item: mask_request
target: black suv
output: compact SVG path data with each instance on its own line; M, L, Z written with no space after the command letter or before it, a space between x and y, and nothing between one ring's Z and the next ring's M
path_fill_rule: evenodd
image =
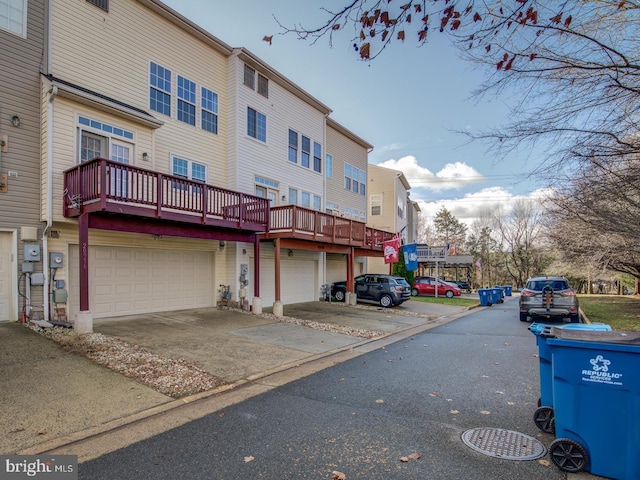
M559 321L566 319L573 323L579 323L578 301L576 291L571 288L567 279L563 277L556 277L540 276L529 278L524 289L521 292L519 302L520 316L520 320L524 322L532 319L538 318Z
M384 307L391 307L395 305L399 305L411 298L411 288L408 282L402 277L380 274L366 274L355 277L355 286L354 290L358 300L371 301L377 302ZM346 294L346 281L336 282L331 284L331 295L339 301L344 301Z

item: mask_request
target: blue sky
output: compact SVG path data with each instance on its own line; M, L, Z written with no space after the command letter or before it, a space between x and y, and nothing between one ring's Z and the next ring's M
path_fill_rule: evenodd
M423 215L432 220L439 207L444 206L461 220L470 223L482 208L506 205L516 197L538 197L542 186L521 178L536 165L535 156L495 159L483 143L468 143L466 136L452 132L458 130L476 131L502 125L508 118L508 97L477 102L470 94L483 80L483 72L458 58L443 35L434 30L427 45L419 47L410 40L395 44L371 63L362 62L352 47L352 29L342 32L330 48L328 38L319 39L314 46L291 35L278 35L281 30L274 17L287 26L296 23L315 28L325 16L320 8L345 6L348 0L318 0L314 2L295 0L244 0L239 2L194 0L165 0L166 4L233 47L244 47L332 109L332 118L374 146L368 162L402 170L412 186L411 198L419 202ZM274 34L272 46L263 40L263 36Z

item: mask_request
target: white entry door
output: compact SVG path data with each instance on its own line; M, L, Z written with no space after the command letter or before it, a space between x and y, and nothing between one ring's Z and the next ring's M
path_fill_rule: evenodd
M12 308L14 295L13 277L12 244L13 234L8 232L0 232L0 321L10 321L17 320L16 315Z

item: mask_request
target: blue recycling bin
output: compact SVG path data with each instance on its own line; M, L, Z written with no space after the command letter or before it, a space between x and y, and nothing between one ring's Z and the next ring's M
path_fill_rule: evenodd
M558 328L575 330L594 331L611 331L611 326L601 323L596 323L584 324L580 323L558 324L551 325L542 323L533 323L529 326L529 330L536 336L536 341L538 348L539 366L540 396L537 409L534 414L534 422L539 429L550 434L554 432L553 386L552 367L552 356L550 348L547 344L546 337L550 336L551 328Z
M496 304L498 303L502 303L503 301L503 289L500 287L494 287L490 289L491 293L491 302Z
M556 438L549 446L549 453L552 460L560 469L568 472L589 471L593 474L614 479L640 479L640 369L637 364L640 359L640 332L598 331L586 331L552 328L550 337L546 339L552 355L553 386Z
M478 289L478 293L480 301L480 305L483 306L490 306L492 305L491 298L491 293L489 289Z
M512 296L512 286L504 286L505 291L505 295L508 296Z

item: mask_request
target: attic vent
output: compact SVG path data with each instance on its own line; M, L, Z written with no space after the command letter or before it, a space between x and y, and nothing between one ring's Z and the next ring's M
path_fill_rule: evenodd
M90 3L107 12L109 11L109 0L87 0L88 3Z

